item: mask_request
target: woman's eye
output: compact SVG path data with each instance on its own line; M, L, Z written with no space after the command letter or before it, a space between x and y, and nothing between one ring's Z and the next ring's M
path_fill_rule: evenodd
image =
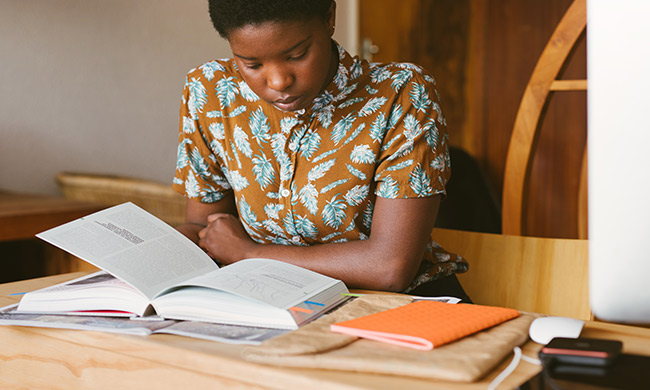
M260 68L261 65L259 64L246 64L246 66L248 69L252 69L254 70Z
M289 57L289 60L299 60L306 56L304 55L308 52L304 51L298 55Z

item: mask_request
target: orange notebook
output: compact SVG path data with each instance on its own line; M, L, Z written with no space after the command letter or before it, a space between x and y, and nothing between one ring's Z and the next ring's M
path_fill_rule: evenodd
M429 350L447 343L451 342L519 316L519 312L513 309L469 304L451 304L433 301L419 301L396 308L387 310L351 320L337 323L331 325L331 331L422 350Z

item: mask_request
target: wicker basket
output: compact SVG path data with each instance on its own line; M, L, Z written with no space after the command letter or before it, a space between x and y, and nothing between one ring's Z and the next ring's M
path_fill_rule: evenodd
M56 180L66 198L92 202L111 206L130 201L151 213L173 226L177 226L185 221L185 198L181 195L172 190L171 186L165 185L154 181L111 175L88 174L80 173L63 172L57 175Z

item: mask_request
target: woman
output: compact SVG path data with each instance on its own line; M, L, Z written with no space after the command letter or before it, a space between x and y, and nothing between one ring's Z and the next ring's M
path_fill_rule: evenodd
M181 130L174 189L188 197L186 224L177 227L222 265L251 257L265 257L289 262L344 281L348 287L406 292L423 295L454 295L468 300L454 273L467 270L467 263L429 240L449 172L447 137L433 79L413 64L375 64L352 57L333 40L336 3L331 0L210 0L210 15L215 29L229 42L234 58L209 62L188 72L181 110Z

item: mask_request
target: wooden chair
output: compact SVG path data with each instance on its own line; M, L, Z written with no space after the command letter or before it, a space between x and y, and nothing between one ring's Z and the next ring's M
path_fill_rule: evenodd
M61 172L56 178L58 184L66 198L87 201L111 206L130 201L151 213L173 226L183 223L185 219L185 198L181 195L172 190L171 186L153 181L113 175L89 174L81 173Z
M470 269L467 273L458 275L459 280L472 300L478 304L508 307L524 311L577 318L587 320L592 319L588 299L588 244L587 240L543 238L471 232L436 228L432 234L433 239L439 243L447 250L465 257L470 263Z
M434 229L432 237L446 249L464 256L470 263L469 272L458 276L464 288L475 303L489 305L509 307L524 311L578 318L587 320L592 318L588 297L588 241L584 239L560 239L522 236L526 206L525 201L532 158L532 152L535 148L541 122L549 99L553 92L581 90L587 89L586 80L556 80L560 72L586 26L586 0L575 0L569 8L556 28L538 61L523 95L516 118L506 160L502 206L502 235L442 229ZM583 161L579 203L581 237L586 237L586 154Z
M502 232L505 234L524 235L523 225L527 206L525 202L532 159L532 153L535 149L541 123L549 100L554 92L586 90L587 80L558 80L557 77L586 27L586 0L575 0L568 9L555 30L537 62L524 93L517 113L506 160L502 204ZM580 238L587 238L587 205L586 188L587 184L586 145L583 157L578 199L578 225Z

